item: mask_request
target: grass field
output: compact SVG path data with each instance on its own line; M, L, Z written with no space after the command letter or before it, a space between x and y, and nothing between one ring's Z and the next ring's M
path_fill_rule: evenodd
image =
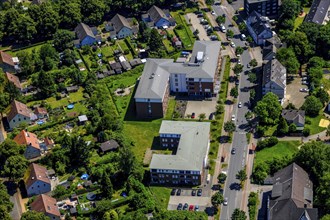
M152 193L154 197L158 208L167 209L167 208L169 201L171 189L170 188L162 187L149 187L149 188Z
M16 56L18 52L25 51L23 52L27 52L31 54L33 50L39 51L38 50L46 43L40 43L34 46L33 45L30 47L24 49L20 49L9 51L5 51L8 53L12 55L12 56Z
M306 116L306 120L310 120L311 122L311 124L306 124L305 122L305 128L309 128L310 129L310 133L311 135L319 133L327 129L323 127L319 127L319 123L322 118L327 119L322 115L321 114L319 115L318 116L313 118Z
M165 117L165 119L167 119L171 120L175 109L176 101L174 97L170 97L169 99L168 106Z
M134 59L133 58L133 56L130 51L125 41L126 40L118 40L115 42L119 45L123 52L128 51L129 51L129 53L125 55L128 60Z
M175 31L182 42L185 49L192 49L195 39L190 29L186 23L184 17L181 15L180 14L179 10L178 12L173 12L171 13L172 17L176 20L177 26L175 29ZM180 26L183 28L178 28Z
M255 158L254 162L254 166L261 162L271 161L274 157L283 157L287 156L291 157L295 153L298 151L298 146L300 145L300 141L279 141L275 146L268 148L266 148L262 150L257 152Z
M167 52L167 53L171 53L175 51L175 49L172 45L170 41L167 39L163 39L163 45L164 45Z
M301 25L304 20L305 16L303 17L297 17L295 20L294 26L294 30L295 30ZM305 13L307 14L308 13L310 8L306 7L303 8Z

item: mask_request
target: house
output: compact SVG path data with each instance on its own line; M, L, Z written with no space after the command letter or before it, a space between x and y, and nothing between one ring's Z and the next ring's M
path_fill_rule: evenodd
M116 142L118 141L116 141L112 139L112 140L107 141L102 143L100 146L99 151L103 153L104 153L118 149L121 146Z
M273 188L271 192L271 196L268 198L268 208L267 212L268 220L299 220L303 219L316 220L318 219L318 210L315 208L313 208L313 184L308 175L301 167L294 163L275 173L272 178L273 182Z
M44 145L46 149L50 149L54 147L55 144L53 139L49 138L50 137L45 137L44 140Z
M132 67L138 66L138 65L142 64L142 62L140 58L135 58L137 59L130 60L129 62Z
M304 22L310 22L322 25L324 25L328 23L330 19L330 1L328 0L314 0L309 11L304 20Z
M150 27L165 28L171 26L175 26L175 21L171 16L169 12L170 11L164 11L156 6L154 4L147 12L147 14L143 14L142 16L142 20Z
M20 91L22 91L22 86L21 86L19 78L15 75L8 72L6 72L6 77L9 82L13 83L16 88Z
M278 96L280 103L283 104L285 100L286 92L286 68L276 59L274 59L267 62L267 63L263 65L263 69L262 90L264 96L267 92L271 92Z
M2 68L4 72L16 72L20 70L19 65L19 59L17 57L13 57L9 54L3 51L0 51L0 68Z
M270 22L269 24L269 19L266 17L261 16L258 12L254 11L249 15L249 16L247 20L247 28L254 41L257 45L263 45L265 44L265 40L271 38L273 35L273 31L272 33Z
M210 122L194 122L172 121L163 120L159 131L160 137L160 147L172 149L176 154L169 155L159 154L153 154L150 165L151 181L152 184L167 185L201 185L205 175L204 171L206 167L208 159L208 153L210 145L209 139L210 131Z
M110 63L110 68L115 71L116 74L121 74L122 72L122 64L121 66L120 62L112 62L114 63Z
M15 100L11 102L11 107L10 111L7 116L7 120L9 124L9 127L12 129L16 127L22 123L23 122L27 122L25 123L30 124L31 120L32 113L30 109L24 104Z
M266 40L264 45L262 49L263 60L265 61L269 61L273 59L275 59L277 50L283 47L285 47L285 44L282 43L280 39L277 35L275 35L271 38Z
M270 18L277 18L279 14L279 10L281 3L281 1L279 0L244 0L244 9L247 15L250 15L254 10L263 16L266 16Z
M126 71L130 70L132 68L129 62L125 60L126 61L120 62L120 63L123 69Z
M30 204L31 210L34 211L43 213L47 216L52 220L60 220L60 216L61 216L60 212L57 206L57 200L45 194L40 194L42 195L37 196L35 200Z
M136 23L134 26L133 18L126 18L123 16L119 14L116 14L106 26L106 30L110 31L110 36L113 40L115 38L120 39L124 38L129 37L138 33L138 26Z
M86 115L81 115L79 116L78 117L79 125L84 125L88 120L88 119Z
M68 93L77 92L79 90L79 86L68 86L67 88L66 86L66 90Z
M26 159L30 159L35 158L41 156L41 150L39 141L36 134L29 132L25 130L23 130L13 139L17 144L25 146L26 148L24 155Z
M138 84L134 98L135 100L137 116L141 118L156 118L163 117L167 108L169 94L170 92L179 93L193 97L206 98L211 97L216 95L215 88L215 84L217 80L220 63L220 50L221 46L219 42L213 41L196 41L194 47L190 60L184 63L178 63L171 59L148 59L146 63L141 77Z
M47 169L44 167L40 165L33 163L31 163L27 171L28 172L28 176L26 180L25 181L26 188L28 197L35 195L43 194L51 191L53 187L49 178L47 175Z
M305 119L305 111L303 110L299 110L285 109L283 110L282 111L282 117L286 120L288 124L292 124L292 123L296 125L297 131L301 131L304 129Z
M43 119L48 118L48 112L46 108L42 107L36 107L34 110L34 114L36 115L38 119Z
M75 29L75 32L77 37L79 41L78 47L81 47L87 45L91 46L92 45L97 42L94 34L91 28L87 25L83 23L79 23Z

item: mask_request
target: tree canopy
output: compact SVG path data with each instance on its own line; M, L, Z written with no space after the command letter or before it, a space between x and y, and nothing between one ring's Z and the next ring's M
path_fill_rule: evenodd
M269 91L262 99L262 100L258 102L254 110L254 112L258 115L261 122L267 124L274 124L278 119L281 114L282 110L282 108L278 100L278 97L274 94L270 92Z

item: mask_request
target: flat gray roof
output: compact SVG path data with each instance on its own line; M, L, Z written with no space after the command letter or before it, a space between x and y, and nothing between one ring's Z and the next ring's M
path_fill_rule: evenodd
M195 122L173 121L169 121L163 120L159 132L161 134L179 134L181 135L176 155L168 155L154 154L151 161L150 165L150 169L159 169L182 170L186 170L199 171L203 169L204 160L208 153L210 128L210 122Z

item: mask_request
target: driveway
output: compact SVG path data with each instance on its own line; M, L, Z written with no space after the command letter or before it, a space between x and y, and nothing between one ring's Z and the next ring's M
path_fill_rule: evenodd
M200 101L188 101L187 104L185 115L185 116L190 115L193 113L195 113L195 119L198 119L198 117L201 113L205 113L206 117L206 119L208 119L210 114L214 112L215 113L217 101L216 103L216 98L212 98L212 101L204 101L206 100Z
M197 28L199 32L199 34L198 35L200 40L205 40L209 41L210 39L207 35L206 31L203 26L204 25L200 24L200 21L196 14L192 13L187 13L185 17L187 21L188 25L190 23L192 26L192 32L194 32Z
M307 92L300 92L300 88L309 88L305 85L302 85L301 82L301 77L299 76L294 76L294 79L292 80L287 80L287 86L286 95L286 99L284 104L283 107L285 107L287 106L289 102L295 105L296 108L300 108L303 104L305 99L308 94Z

